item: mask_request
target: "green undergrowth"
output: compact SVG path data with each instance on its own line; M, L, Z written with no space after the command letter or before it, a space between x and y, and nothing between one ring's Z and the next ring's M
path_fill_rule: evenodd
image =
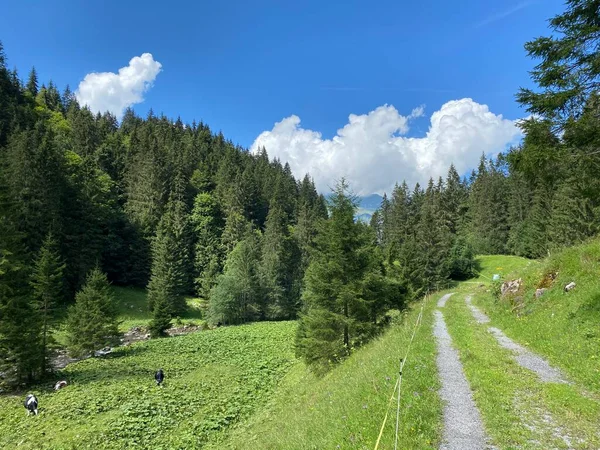
M0 448L107 449L145 448L162 449L187 449L200 448L212 441L218 442L232 425L249 417L270 398L278 383L296 362L292 346L296 325L293 321L228 327L171 338L147 341L116 349L109 357L89 359L70 365L58 375L58 379L66 379L70 385L55 393L45 386L30 389L40 398L40 416L27 418L22 404L23 396L0 396ZM153 374L161 366L166 374L165 386L161 388L155 386Z
M152 313L148 310L147 294L146 290L138 288L128 287L112 286L113 296L118 309L119 330L123 332L127 331L134 327L146 327L152 319ZM175 327L181 324L191 324L200 325L204 323L203 316L204 305L200 299L191 297L186 297L187 310L181 317L173 319L172 323ZM67 341L64 321L66 317L66 310L58 313L58 322L53 333L57 348L65 346Z
M522 278L523 285L519 292L497 299L483 288L478 288L476 301L490 316L497 327L502 329L508 336L548 359L553 364L565 371L568 377L596 395L600 395L600 240L596 239L587 243L561 251L540 262L527 265L504 276L505 280ZM577 284L571 292L564 292L564 286L573 281ZM548 289L541 297L535 298L536 288Z
M449 301L443 311L454 345L459 351L461 361L487 432L495 446L504 449L520 448L529 449L584 449L600 447L597 425L600 421L600 403L586 395L577 385L541 382L536 374L519 366L515 360L513 353L500 347L495 338L486 330L490 324L477 324L465 303L465 289L463 285ZM479 295L475 295L473 300L478 301ZM500 326L493 322L492 326Z
M147 291L143 289L126 287L118 287L113 287L114 296L119 312L120 330L125 331L130 329L135 326L147 326L152 318L152 315L148 308L147 297ZM198 323L203 319L202 306L199 299L191 297L186 297L187 309L185 313L179 318L182 323Z
M227 440L211 448L252 449L373 449L379 433L398 374L400 358L405 354L421 304L418 302L398 319L384 335L358 351L342 364L323 377L315 377L302 363L294 366L266 407L254 416L234 429ZM436 348L432 336L432 312L435 302L431 299L424 313L422 325L418 329L405 367L402 387L399 434L399 449L438 449L441 432L442 405L437 393L439 386L435 361ZM393 449L396 417L396 400L391 406L379 449Z

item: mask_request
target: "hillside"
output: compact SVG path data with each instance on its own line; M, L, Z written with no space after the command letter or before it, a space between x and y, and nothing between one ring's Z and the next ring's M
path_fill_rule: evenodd
M184 336L138 343L131 346L118 348L107 358L90 359L70 365L58 374L59 378L68 380L69 385L61 391L53 392L45 385L32 389L40 400L40 416L25 418L21 396L0 396L0 448L148 448L198 448L210 441L218 440L223 432L233 423L247 417L266 401L279 381L296 361L293 356L290 338L296 327L292 321L223 328ZM166 376L164 388L157 388L152 375L160 366L164 369Z
M42 387L34 390L40 397L41 415L35 418L25 418L20 396L0 396L0 448L11 448L22 442L23 448L85 446L96 448L144 448L149 442L165 448L221 448L252 449L373 448L387 413L379 449L393 449L396 407L396 397L391 399L400 359L405 356L414 329L416 334L404 369L399 418L399 442L408 449L437 448L445 437L444 404L439 395L443 374L436 366L437 345L433 335L435 311L442 311L489 441L497 448L596 448L600 443L597 426L600 415L599 353L600 321L600 240L594 240L539 261L510 256L479 256L480 275L430 297L426 303L415 302L403 314L395 314L390 329L323 377L316 377L292 353L294 322L263 323L212 330L179 337L138 343L118 350L108 358L88 360L73 364L57 375L70 381L70 386L56 393ZM509 338L543 358L563 374L569 383L543 382L508 351L500 347L488 327L500 328ZM496 299L492 275L497 274L504 280L523 279L522 288L515 294ZM161 389L154 386L151 373L160 365L166 370L168 383ZM491 321L479 324L466 299ZM117 293L139 301L144 293L117 289ZM542 283L548 290L537 299L534 292ZM578 286L567 294L563 286L574 280ZM148 318L141 316L129 323L142 324ZM414 327L422 307L422 325ZM450 291L444 306L438 301Z
M538 261L512 256L482 256L478 258L480 272L477 278L460 283L450 290L436 294L425 305L422 325L418 330L404 373L399 428L401 448L437 448L444 437L444 417L442 403L438 394L440 373L436 366L436 345L432 338L433 310L443 293L454 292L444 309L450 335L458 351L490 444L498 448L597 448L600 442L596 425L600 419L599 358L600 319L598 274L600 267L600 241L596 241L561 252L546 260ZM395 402L387 409L397 371L398 359L405 351L421 303L416 302L401 324L397 323L384 336L352 356L349 360L322 379L311 376L301 364L293 367L265 409L233 430L223 448L250 449L373 448L387 410L389 414L379 448L394 448ZM501 329L514 340L547 359L571 380L568 384L541 383L534 373L518 365L509 352L500 348L493 336L477 323L464 300L468 296L490 316L491 324ZM523 277L524 312L517 314L508 298L497 300L493 295L493 274L498 274L503 281ZM533 294L546 273L557 268L559 276L544 296L536 300ZM564 295L562 286L575 279L580 289Z

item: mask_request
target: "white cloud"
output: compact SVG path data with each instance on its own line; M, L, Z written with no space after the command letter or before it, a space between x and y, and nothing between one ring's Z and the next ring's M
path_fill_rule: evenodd
M431 177L445 176L452 162L461 174L476 166L481 154L496 154L520 139L521 133L515 123L489 111L488 107L467 98L448 102L431 116L429 129L425 136L419 138L400 136L408 132L410 119L424 115L423 106L414 109L409 116L402 116L393 106L383 105L364 115L350 115L348 123L331 139L323 139L321 133L300 128L300 117L293 115L275 124L272 130L261 133L251 147L251 152L257 152L260 147L265 147L270 157L276 157L289 163L296 177L302 177L306 173L310 173L320 191L326 191L342 176L346 177L355 192L362 195L378 192L390 191L394 184L404 179L411 185L417 182L424 183Z
M109 72L87 74L76 91L76 98L81 105L88 105L93 113L109 111L115 115L120 120L126 108L132 105L143 101L143 95L152 85L162 66L159 62L154 60L152 54L145 53L131 59L128 66L120 68L117 74Z

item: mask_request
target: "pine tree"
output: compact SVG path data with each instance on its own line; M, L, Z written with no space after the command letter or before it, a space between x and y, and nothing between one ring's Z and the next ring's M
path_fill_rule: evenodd
M587 98L593 93L597 93L600 85L600 68L597 62L597 51L599 43L598 29L600 25L597 0L566 0L567 10L549 20L550 27L556 34L550 37L540 37L524 44L529 56L541 60L530 73L533 80L540 88L539 92L521 87L516 99L527 108L528 112L548 118L561 127L570 118L579 116Z
M306 274L303 298L305 309L301 317L296 342L296 353L318 371L325 370L348 355L352 347L361 343L371 330L366 331L363 313L366 307L362 293L362 281L368 269L368 253L361 251L365 244L361 226L354 222L354 216L357 208L356 199L350 193L346 181L340 180L330 200L331 218L325 222L316 242L316 250Z
M0 356L0 384L12 388L34 380L39 375L40 361L40 328L27 286L28 267L22 262L23 249L21 243L21 236L5 215L0 214ZM0 200L0 207L3 206Z
M237 243L232 252L228 255L223 274L218 277L217 283L211 291L208 315L210 321L214 323L230 323L234 324L243 323L264 317L264 302L260 287L260 282L258 272L258 264L260 248L259 235L255 232L249 232L244 239Z
M222 264L223 252L221 245L221 236L223 229L223 223L222 216L219 205L212 194L205 192L201 192L196 196L192 213L190 219L192 225L194 229L196 239L194 267L196 275L195 282L196 288L198 295L204 298L208 298L210 291L214 285Z
M152 338L156 338L164 336L166 330L170 328L171 324L171 308L169 302L169 297L168 286L162 285L155 288L156 298L154 305L153 314L148 328Z
M42 325L41 336L41 369L43 374L47 371L48 353L48 346L51 342L51 328L52 322L55 317L55 309L64 302L64 273L65 265L62 261L58 251L58 246L52 234L48 234L39 252L34 264L31 280L35 308L37 312L37 316L41 321Z
M183 196L184 188L182 179L177 188L173 191L165 212L159 224L156 236L153 242L152 251L152 274L148 287L148 300L150 309L154 310L155 303L166 302L172 316L181 315L187 307L184 295L190 292L190 277L192 264L191 255L191 230L187 208Z
M263 291L266 296L266 317L270 319L290 319L294 318L298 309L299 298L293 289L298 267L298 259L295 253L295 243L290 236L285 212L278 207L270 209L267 220L265 232L262 240L261 259L259 267L259 274Z
M38 92L38 80L37 73L35 69L35 67L33 67L29 75L28 81L26 85L26 89L32 96L34 98L37 96Z
M437 287L438 283L446 280L450 272L449 263L449 254L452 243L448 221L443 208L443 200L440 183L435 187L431 178L423 200L420 215L420 223L417 232L417 242L421 250L418 260L421 267L421 277L423 281L423 288L430 289Z
M68 347L71 354L75 356L82 356L88 354L94 355L94 351L112 344L118 337L118 312L112 296L110 285L106 276L97 266L89 273L85 285L76 295L75 303L69 310L66 323L68 336Z
M550 247L554 249L578 244L585 239L598 233L599 228L599 224L595 216L591 201L582 194L578 179L571 178L566 180L558 188L552 199L549 215L547 233Z

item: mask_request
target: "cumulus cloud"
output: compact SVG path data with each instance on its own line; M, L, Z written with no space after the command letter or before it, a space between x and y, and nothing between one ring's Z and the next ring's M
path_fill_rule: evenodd
M521 133L515 123L489 111L488 107L467 98L449 101L431 116L429 129L424 137L405 137L411 120L424 114L424 106L417 107L407 116L403 116L391 105L380 106L367 114L359 115L351 114L347 124L331 139L323 139L320 132L301 128L299 116L292 115L275 124L272 130L261 133L250 148L255 153L264 146L270 157L277 157L284 162L288 161L297 178L310 173L320 191L326 191L342 176L346 178L355 192L361 195L389 192L395 183L405 180L411 185L417 182L424 183L431 177L445 176L452 162L461 174L476 166L481 154L495 154L521 139Z
M150 53L144 53L140 56L137 56L131 59L128 66L120 68L117 74L112 72L92 73L86 75L76 91L76 98L81 105L88 105L93 113L109 111L120 120L126 108L143 101L143 95L152 85L162 66Z

